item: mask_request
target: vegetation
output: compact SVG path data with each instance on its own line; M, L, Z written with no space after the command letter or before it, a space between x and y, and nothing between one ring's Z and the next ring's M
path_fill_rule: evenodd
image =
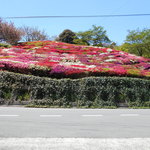
M150 101L145 102L141 101L143 102L137 101L135 102L129 102L128 106L130 107L128 108L136 108L134 109L138 108L143 109L150 108Z
M0 42L6 42L10 44L15 44L21 39L22 33L18 28L16 28L12 22L8 23L9 22L3 21L1 18L0 20Z
M86 45L99 46L103 46L111 43L111 42L107 35L106 34L106 30L104 30L104 28L100 26L97 26L93 25L92 28L86 31L82 32L78 32L77 35L77 39L76 39L73 41L77 44L81 44L79 43Z
M11 46L11 45L4 43L0 43L0 48L10 48Z
M150 57L150 29L141 29L143 30L136 29L138 30L133 30L129 31L128 35L127 35L125 43L120 46L119 47L120 50L122 50L126 51L130 53L137 54L135 55L146 57Z
M4 103L8 103L11 104L17 101L21 102L23 101L27 101L31 104L36 105L41 105L55 107L84 107L93 108L112 107L117 107L119 103L125 103L130 106L134 103L140 103L144 106L149 106L150 96L150 91L149 93L150 85L150 80L132 78L122 77L90 77L78 79L54 79L41 77L37 77L29 75L25 75L7 72L2 72L1 70L0 75L0 99L4 99Z
M20 28L23 33L22 40L26 42L35 41L39 41L48 40L49 38L47 34L46 34L44 30L42 31L35 27L22 26L24 27Z
M65 30L60 34L56 40L56 41L63 42L67 43L74 44L74 39L76 38L76 34L70 30L68 29Z
M150 63L149 65L150 60L143 57L136 56L122 51L119 51L108 48L85 46L80 46L66 43L50 41L36 41L34 42L29 42L21 43L16 46L7 49L3 48L0 49L1 54L0 58L0 66L1 70L7 70L13 72L27 74L32 74L32 75L49 77L58 78L80 78L90 76L124 76L144 78L150 78Z
M1 54L0 59L0 104L12 104L15 102L21 103L25 101L30 105L27 106L42 107L70 107L93 108L114 108L118 107L119 103L125 103L131 108L150 108L150 91L149 93L150 85L150 60L143 57L150 57L150 29L136 30L129 31L125 43L120 46L116 46L116 43L112 42L107 35L103 27L93 25L92 28L86 31L75 33L68 29L63 31L56 40L62 42L42 41L48 39L47 34L43 31L26 26L19 29L15 27L13 23L9 23L0 19L0 43L0 50ZM90 47L92 46L104 46L108 48L105 48ZM26 43L17 43L22 38ZM107 47L116 48L123 51L114 50ZM138 57L128 53L132 53L142 57ZM79 45L88 45L86 46L77 46ZM15 46L8 45L10 44L15 45Z

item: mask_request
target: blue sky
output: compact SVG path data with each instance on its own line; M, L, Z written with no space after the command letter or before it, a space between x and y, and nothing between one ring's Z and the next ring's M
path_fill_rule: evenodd
M150 4L150 0L0 0L1 7L0 10L0 17L5 17L28 16L47 16L74 15L93 15L126 14L133 14L150 13L150 9L149 8ZM121 44L125 39L128 32L126 31L139 28L141 29L146 28L150 28L150 16L143 16L139 17L127 17L105 18L54 18L32 19L7 19L7 21L12 21L18 28L25 25L33 27L37 27L42 30L45 30L50 37L53 36L58 35L65 29L70 29L75 32L81 31L85 31L91 28L92 25L103 26L106 31L109 38L118 44Z

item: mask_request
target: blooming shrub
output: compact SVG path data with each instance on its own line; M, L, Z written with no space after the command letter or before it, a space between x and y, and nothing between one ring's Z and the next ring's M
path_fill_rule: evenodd
M145 77L150 78L150 59L148 59L131 54L121 51L115 50L108 48L99 47L81 46L70 44L58 42L50 41L37 41L35 42L31 42L21 43L16 46L9 48L0 48L0 69L5 70L27 74L31 74L39 76L58 77L58 78L67 77L72 77L74 78L95 75L102 75L113 76L111 75L120 76L126 76Z

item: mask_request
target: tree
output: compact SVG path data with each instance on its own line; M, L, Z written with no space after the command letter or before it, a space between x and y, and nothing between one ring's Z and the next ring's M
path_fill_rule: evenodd
M106 30L104 30L104 28L100 26L96 26L94 25L91 27L93 28L83 32L78 32L77 35L78 39L83 40L81 41L87 44L87 45L98 46L103 46L105 44L110 44L111 42L107 35L106 34Z
M128 35L127 35L125 43L126 49L129 49L127 50L131 53L133 53L137 55L146 57L150 57L150 29L141 29L143 30L136 29L138 30L133 30L129 31Z
M76 38L73 40L74 44L81 45L89 45L87 42L81 39L77 38Z
M21 28L21 29L24 34L23 38L22 39L22 40L27 42L30 41L39 41L48 40L49 38L47 34L46 34L44 30L42 31L35 27L31 27L25 26Z
M113 42L109 45L108 46L109 48L116 49L114 48L118 45L114 42Z
M103 46L107 48L116 49L117 46L118 48L117 43L113 42L109 43L104 44L106 43L104 43Z
M114 49L124 51L129 53L129 50L130 44L126 43L122 43L124 44L117 46L116 45Z
M74 40L76 39L76 34L72 31L68 29L65 30L60 34L56 40L57 41L63 42L67 43L74 44Z
M0 40L1 42L5 42L11 44L17 44L18 41L22 39L21 38L23 34L21 31L22 30L20 30L13 25L15 24L11 22L9 23L7 22L2 20L1 18L0 20Z

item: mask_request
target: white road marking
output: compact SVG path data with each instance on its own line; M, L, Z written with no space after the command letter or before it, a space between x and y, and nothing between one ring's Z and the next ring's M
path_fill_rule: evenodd
M104 115L99 115L101 114L97 115L82 115L82 117L102 117Z
M135 116L139 116L139 114L120 114L120 116L127 117L125 116L129 117L127 116L131 117L129 116L133 117L132 116L134 117Z
M49 149L54 150L150 150L150 138L98 138L100 139L96 138L0 138L0 150L51 150Z
M20 115L8 115L2 114L4 115L0 115L0 117L18 117Z
M40 117L62 117L62 115L40 115Z

